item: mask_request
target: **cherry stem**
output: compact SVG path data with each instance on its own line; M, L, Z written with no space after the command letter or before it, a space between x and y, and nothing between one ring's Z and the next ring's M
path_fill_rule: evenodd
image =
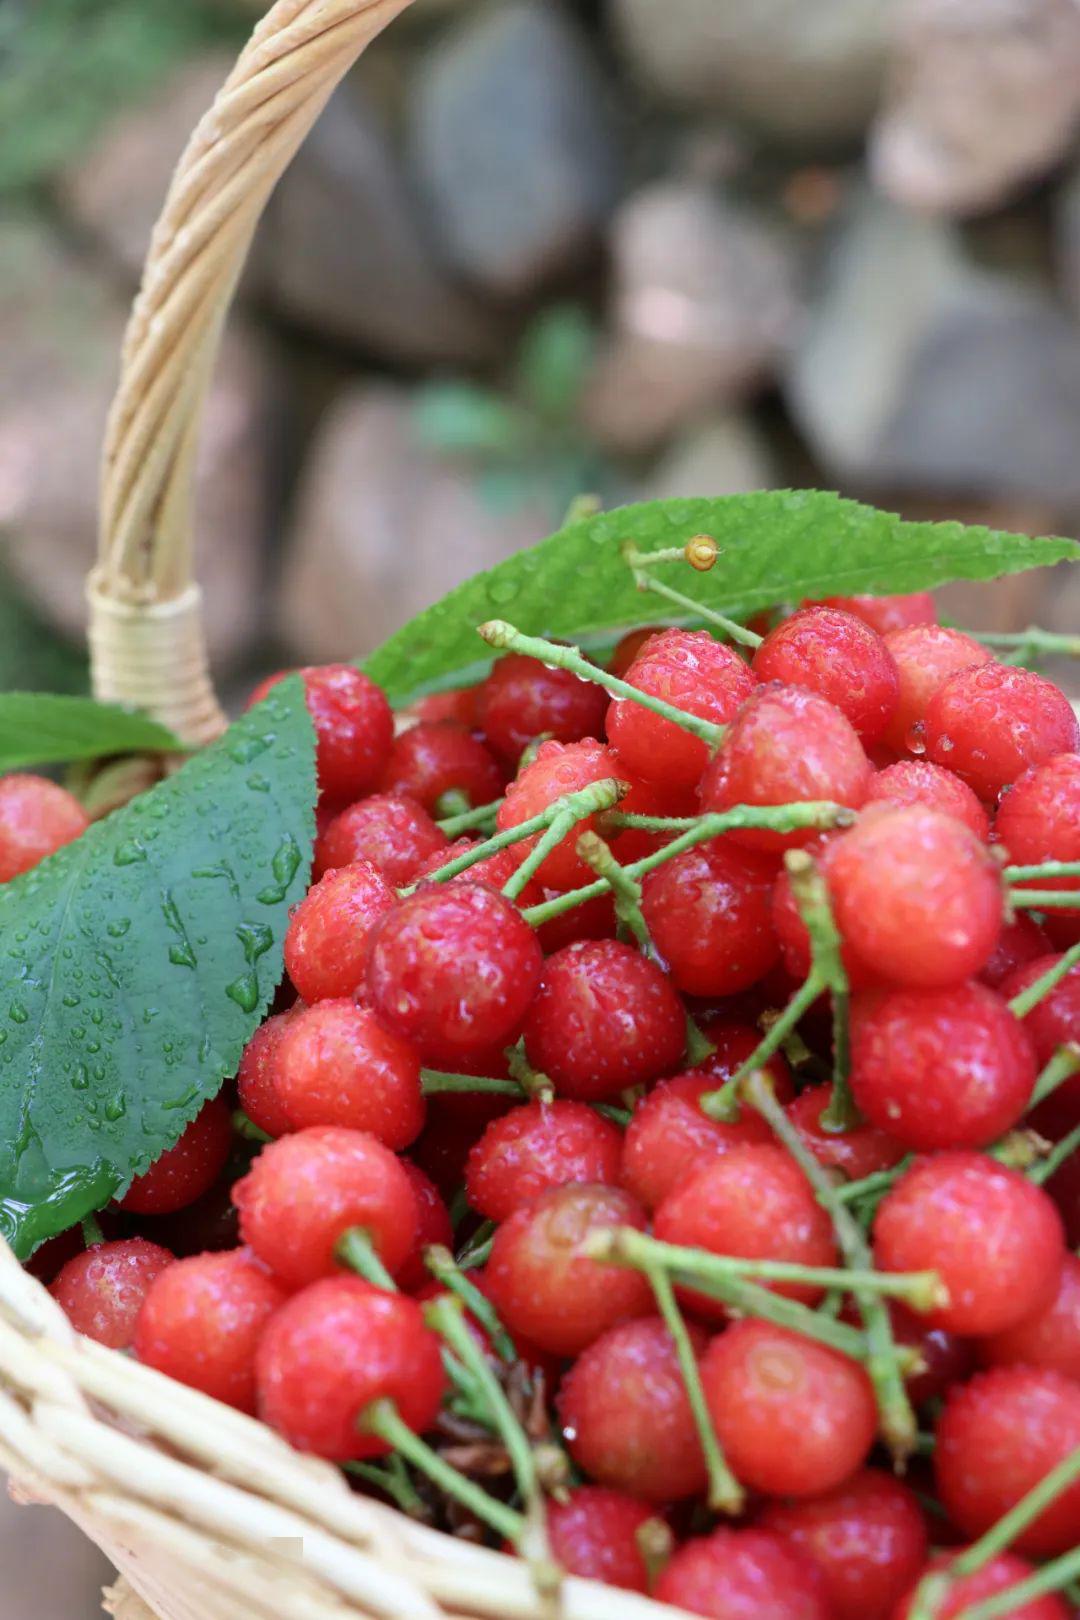
M833 1030L833 1081L830 1099L820 1117L822 1127L828 1131L842 1132L860 1123L860 1117L850 1090L849 982L842 956L842 941L833 916L824 876L812 858L803 850L792 850L784 857L798 911L809 936L811 952L811 976L827 987L831 995Z
M855 1288L854 1298L866 1331L868 1345L867 1370L873 1386L885 1438L898 1464L902 1464L914 1447L917 1428L914 1413L905 1388L887 1306L879 1295L865 1286ZM848 1208L836 1195L837 1189L809 1149L777 1100L766 1076L757 1070L744 1083L744 1096L762 1115L806 1175L822 1207L830 1214L839 1245L848 1265L857 1271L873 1271L872 1255L861 1228Z
M511 1096L524 1101L526 1094L524 1090L515 1080L437 1071L421 1068L421 1088L424 1095L436 1095L446 1093L485 1093Z
M401 1416L393 1400L382 1398L368 1406L357 1421L362 1432L376 1435L447 1495L458 1501L479 1519L506 1539L518 1544L525 1528L524 1516L489 1495L470 1479L443 1459L411 1429Z
M1080 636L1053 632L1036 626L1031 626L1021 632L994 632L968 631L970 635L980 642L993 647L1015 648L1023 653L1080 657Z
M598 1103L592 1105L595 1112L608 1119L617 1125L624 1129L629 1125L633 1116L632 1110L607 1103Z
M1031 1575L983 1600L965 1608L957 1615L956 1620L997 1620L1020 1613L1030 1600L1064 1589L1080 1575L1080 1547L1073 1550L1047 1563Z
M851 1291L863 1289L902 1300L915 1311L926 1312L944 1303L944 1292L938 1275L931 1271L903 1273L879 1273L868 1267L860 1270L809 1266L794 1262L769 1259L749 1259L666 1243L628 1228L602 1229L588 1237L584 1250L593 1260L621 1260L646 1268L653 1266L679 1272L680 1276L690 1280L738 1278L804 1284L810 1287L839 1288Z
M822 992L824 985L812 968L810 975L772 1024L755 1049L722 1086L714 1091L703 1093L699 1099L699 1107L709 1118L723 1122L738 1119L740 1089L746 1079L765 1064L783 1044L787 1037Z
M637 564L651 560L628 550L626 554L636 586L640 590L650 592L685 610L721 631L732 641L751 648L757 648L764 638L735 621L661 581Z
M1029 1108L1041 1103L1069 1078L1080 1070L1080 1046L1072 1043L1059 1047L1038 1075L1031 1096Z
M438 824L472 811L472 804L467 794L461 788L448 788L441 793L435 802L432 813Z
M899 1177L912 1164L912 1156L908 1155L895 1166L871 1173L866 1177L837 1186L835 1190L838 1201L844 1204L855 1202L864 1198L888 1191Z
M365 1228L357 1226L348 1229L341 1235L335 1247L335 1255L339 1262L373 1285L390 1292L397 1292L397 1285L378 1255L369 1232Z
M1052 860L1031 865L1007 865L1003 870L1003 876L1006 882L1012 884L1030 881L1063 877L1080 877L1080 861L1060 861Z
M1027 1173L1029 1180L1038 1185L1042 1185L1053 1176L1060 1167L1080 1146L1080 1123L1057 1142L1047 1157L1031 1167Z
M483 826L494 818L502 802L498 799L482 806L466 809L436 818L437 824L447 837L452 839L479 826Z
M255 1124L242 1109L238 1109L233 1111L232 1122L234 1133L244 1140L263 1145L270 1143L274 1138Z
M83 1218L81 1224L81 1231L85 1247L89 1249L105 1243L104 1234L99 1221L95 1215L91 1213Z
M536 833L541 833L566 811L572 811L572 822L593 811L613 807L627 790L626 785L613 779L604 779L554 801L535 816L514 827L498 833L469 849L426 876L424 882L448 881L478 862ZM410 885L398 893L410 894L416 886ZM578 804L588 799L588 807L579 811Z
M1058 960L1026 989L1011 999L1009 1003L1010 1011L1018 1018L1023 1018L1043 999L1049 994L1080 960L1080 942L1064 952Z
M686 830L662 848L623 868L624 872L637 879L689 849L731 830L764 827L785 832L807 828L824 829L853 824L855 817L851 810L830 801L809 801L779 806L740 805L723 812L711 812L684 823ZM609 893L607 881L599 880L522 911L526 919L534 928L582 903Z
M496 1223L486 1219L476 1230L472 1237L457 1256L457 1265L463 1271L480 1268L485 1264L490 1255Z
M518 1084L526 1098L546 1103L552 1102L554 1095L554 1085L547 1075L532 1067L524 1050L524 1043L522 1039L513 1047L507 1049L506 1054L510 1076Z
M684 1321L667 1274L659 1264L645 1261L643 1271L652 1288L658 1308L672 1338L684 1385L705 1458L708 1478L708 1504L711 1509L737 1516L745 1507L745 1494L727 1462L708 1409L696 1356Z
M544 1497L530 1440L509 1401L485 1354L465 1322L463 1304L460 1299L444 1296L424 1306L424 1316L427 1323L461 1359L476 1381L482 1399L486 1401L495 1430L505 1446L518 1491L527 1510L518 1533L513 1539L519 1551L527 1560L538 1590L550 1593L558 1589L561 1572L553 1557L547 1530Z
M641 886L617 860L605 840L592 830L586 830L577 840L576 851L579 856L612 891L617 918L631 934L644 954L654 961L659 961L641 909Z
M956 1559L951 1568L951 1573L960 1576L976 1572L996 1556L1010 1547L1017 1537L1053 1502L1080 1477L1080 1446L1078 1446L1039 1481L977 1541Z
M459 1298L464 1306L487 1333L499 1358L511 1365L517 1359L515 1346L504 1328L492 1303L459 1267L450 1251L444 1245L429 1245L424 1252L425 1265L435 1278Z
M1010 906L1014 909L1054 910L1059 909L1080 911L1080 892L1073 890L1041 890L1025 888L1009 888L1008 899Z
M374 1464L362 1462L347 1462L342 1466L346 1472L375 1487L390 1497L398 1508L411 1518L426 1522L430 1520L430 1514L414 1487L401 1458L395 1453L390 1453L385 1469ZM398 1463L398 1468L391 1468L390 1463Z
M711 748L716 748L723 739L727 728L693 715L659 698L638 690L628 683L591 663L577 649L524 634L505 621L492 620L478 626L478 633L490 646L535 658L548 665L565 669L608 690L615 697L632 701L666 719L703 741Z

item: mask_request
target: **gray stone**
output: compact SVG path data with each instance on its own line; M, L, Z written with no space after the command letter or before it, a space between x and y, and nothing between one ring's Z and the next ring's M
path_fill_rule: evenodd
M1060 194L1057 204L1057 247L1056 254L1062 283L1066 294L1075 312L1080 316L1080 166L1074 172Z
M710 108L747 121L770 136L784 141L829 143L858 135L870 120L878 98L884 72L892 15L898 0L615 0L614 22L630 56L645 80L663 95L685 105Z
M271 202L262 232L266 288L271 302L280 312L332 339L360 346L380 356L415 364L469 362L490 358L498 347L499 328L490 315L441 268L380 115L355 76L340 86L283 178Z
M660 499L684 497L711 497L742 493L775 486L776 468L770 449L753 420L745 414L729 412L713 416L697 424L679 437L651 473L642 492L642 499Z
M588 386L585 407L588 424L600 442L617 450L635 451L653 448L712 404L737 400L773 377L792 335L798 304L794 267L783 236L757 217L697 181L669 181L648 186L623 204L613 225L614 295L611 335Z
M903 0L899 13L898 50L886 104L873 133L870 164L877 183L897 201L922 209L962 214L993 208L1023 184L1045 173L1063 157L1080 123L1080 9L1075 0Z
M448 258L464 275L498 297L518 297L574 263L596 238L617 196L619 163L605 88L578 28L552 0L511 0L466 16L452 31L435 42L419 68L412 92L411 150L416 172Z
M6 220L0 231L0 325L6 333L5 362L0 375L0 527L7 564L34 604L62 631L82 637L85 625L84 579L96 553L99 462L106 414L114 388L127 305L90 264L68 252L39 223L22 218ZM268 459L265 425L276 382L266 356L251 336L235 330L228 335L206 407L198 460L196 507L196 570L205 589L207 626L212 653L221 660L240 655L257 626L261 548L267 516L264 484Z
M864 485L1028 497L1068 506L1080 500L1080 328L1041 291L970 263L953 226L905 213L879 198L859 200L835 244L823 286L788 374L787 393L794 415L829 474Z
M434 455L417 441L413 401L406 391L384 384L368 390L356 387L340 397L322 422L306 466L292 521L275 619L294 653L302 659L326 660L368 652L407 619L466 578L544 536L553 527L552 512L538 500L516 505L489 494L465 464Z
M155 88L150 102L124 109L61 174L57 189L62 206L74 221L102 242L115 262L136 279L141 271L153 227L161 210L173 171L195 125L211 104L234 63L231 54L213 52L182 65Z

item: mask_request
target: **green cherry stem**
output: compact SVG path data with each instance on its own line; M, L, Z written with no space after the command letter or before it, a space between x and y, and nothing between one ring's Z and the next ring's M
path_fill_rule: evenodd
M511 1096L523 1101L526 1096L524 1089L514 1080L437 1071L421 1068L421 1088L424 1095L435 1095L445 1093L486 1093Z
M393 1400L381 1399L372 1403L361 1415L358 1422L363 1432L377 1435L447 1495L455 1499L501 1536L517 1545L525 1528L525 1518L505 1504L490 1496L470 1479L448 1463L414 1433L401 1416Z
M458 1255L456 1263L461 1271L477 1269L485 1264L490 1255L496 1224L487 1219L478 1227L473 1235Z
M576 851L579 856L612 891L617 918L630 933L644 954L656 961L657 957L641 908L641 886L616 859L609 846L597 833L587 830L577 840Z
M810 940L811 954L811 975L831 992L833 1032L833 1081L830 1099L821 1116L821 1124L827 1130L841 1132L859 1123L859 1116L850 1088L849 982L842 956L842 941L833 916L824 877L812 858L804 850L792 850L784 857L793 895Z
M391 1453L386 1467L364 1462L348 1462L343 1465L345 1472L375 1487L390 1497L398 1508L408 1516L422 1522L430 1522L430 1515L414 1486L400 1457L395 1453ZM391 1459L401 1465L395 1470L388 1465Z
M502 803L500 799L475 808L469 808L437 818L437 824L450 840L463 833L485 825L493 819Z
M101 1245L104 1241L104 1234L99 1221L95 1215L91 1213L83 1218L81 1224L81 1230L84 1244L87 1249Z
M335 1250L336 1257L340 1263L373 1285L390 1292L397 1292L397 1285L377 1254L369 1232L365 1228L357 1226L347 1229L338 1240Z
M1080 877L1080 861L1048 861L1031 865L1007 865L1003 870L1003 876L1006 882L1011 884L1059 878Z
M514 1345L502 1324L493 1305L460 1268L447 1248L441 1245L430 1245L424 1252L425 1265L432 1275L460 1299L463 1305L487 1333L499 1358L511 1365L517 1359Z
M912 1452L918 1427L905 1387L887 1306L879 1294L861 1285L854 1290L854 1298L866 1331L869 1349L867 1367L879 1410L883 1435L899 1464ZM757 1070L744 1082L744 1096L762 1115L806 1175L818 1199L832 1219L840 1249L849 1266L858 1272L874 1270L871 1252L861 1228L846 1205L836 1197L836 1189L823 1167L809 1150L777 1100L766 1076Z
M720 1121L729 1121L738 1117L740 1089L746 1079L780 1049L787 1037L825 988L824 983L812 968L810 975L769 1028L758 1045L724 1085L713 1091L703 1093L699 1100L699 1106L708 1117Z
M866 1177L837 1186L835 1190L837 1200L844 1204L856 1202L864 1198L887 1192L899 1177L912 1164L912 1156L908 1155L894 1167L872 1173Z
M565 669L608 690L615 697L630 700L668 720L702 740L711 748L717 747L725 735L726 728L690 714L663 700L640 691L626 682L593 664L576 649L524 634L505 621L492 620L478 626L478 633L492 647L529 656L549 665Z
M1080 1445L1052 1469L981 1537L954 1561L950 1572L961 1576L973 1573L984 1567L993 1558L1010 1547L1018 1536L1053 1502L1080 1477Z
M626 785L613 779L604 779L554 801L539 813L514 827L498 833L469 849L426 876L424 882L448 881L478 862L536 833L543 833L560 816L569 810L573 822L594 811L612 808L626 792ZM398 892L404 894L412 893L415 884ZM583 800L588 802L586 808L579 808Z
M1025 653L1080 657L1080 636L1053 632L1036 626L1031 626L1021 632L991 632L973 631L967 632L977 640L992 647L1015 648Z
M937 1274L932 1271L904 1273L879 1273L868 1267L859 1270L808 1266L795 1262L764 1259L745 1259L663 1242L627 1228L601 1229L586 1240L585 1251L591 1258L610 1262L614 1260L645 1268L660 1266L687 1279L724 1280L730 1278L804 1284L809 1287L838 1288L850 1291L865 1290L903 1301L914 1310L925 1312L943 1303L943 1289Z
M242 1139L265 1146L274 1139L269 1134L253 1123L243 1110L239 1109L233 1111L232 1121L234 1133Z
M1033 1107L1042 1102L1070 1077L1080 1071L1080 1046L1070 1043L1057 1049L1037 1077L1028 1108Z
M854 812L830 801L808 801L779 806L735 806L726 811L709 813L685 822L685 831L662 848L622 868L630 877L638 879L685 851L731 830L766 827L785 832L810 828L826 829L852 824ZM535 927L586 901L605 895L609 890L605 879L592 883L522 911L526 920Z
M1016 1018L1023 1018L1042 1000L1046 997L1080 960L1080 942L1064 952L1058 960L1026 989L1010 1000L1009 1007Z
M1080 1125L1079 1124L1057 1142L1046 1157L1032 1166L1027 1172L1028 1179L1038 1185L1042 1185L1051 1178L1065 1161L1069 1157L1080 1148Z
M739 623L665 583L638 565L640 560L632 551L626 553L636 586L640 590L654 594L683 609L706 623L713 625L732 641L753 649L760 645L763 638Z
M687 1396L701 1443L708 1474L707 1504L714 1510L737 1516L744 1508L746 1495L727 1462L708 1409L697 1360L688 1332L667 1273L660 1265L646 1261L643 1269L653 1291L659 1311L672 1338Z
M1076 1548L1046 1564L1025 1579L965 1608L957 1615L956 1620L1000 1620L1020 1612L1033 1599L1062 1590L1080 1575L1080 1548Z
M1008 890L1008 899L1010 906L1014 909L1053 910L1057 909L1072 910L1080 910L1080 893L1074 890L1042 890L1013 887Z

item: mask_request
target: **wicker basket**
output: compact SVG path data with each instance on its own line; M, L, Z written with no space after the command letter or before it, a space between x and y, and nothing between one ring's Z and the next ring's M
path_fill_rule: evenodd
M387 1507L352 1494L335 1468L296 1453L264 1426L74 1334L61 1310L0 1241L0 1459L19 1497L55 1503L105 1551L124 1577L105 1599L116 1620L250 1620L355 1620L355 1616L431 1620L450 1615L505 1620L660 1620L676 1611L593 1582L568 1578L555 1602L538 1594L523 1563L421 1527ZM260 25L181 160L154 237L124 344L121 380L108 428L103 471L99 560L88 585L94 693L150 710L195 747L212 739L225 725L208 677L197 587L191 577L190 483L200 410L228 306L260 213L273 187L341 77L368 42L411 0L279 0Z

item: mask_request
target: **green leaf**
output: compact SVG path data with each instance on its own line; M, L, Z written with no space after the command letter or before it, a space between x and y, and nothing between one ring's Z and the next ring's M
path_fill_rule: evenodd
M643 552L682 544L704 532L716 539L722 553L712 572L700 574L681 563L659 565L657 574L697 601L735 616L803 597L916 591L957 579L986 580L1033 567L1080 559L1080 543L1064 538L1034 538L953 522L904 522L898 517L824 491L769 491L707 499L675 499L625 507L588 517L466 582L391 636L363 665L395 702L476 676L488 665L474 628L489 617L507 618L526 633L594 642L620 627L669 618L664 602L638 593L620 550L630 540Z
M182 751L185 745L167 728L141 714L113 705L101 704L89 698L43 693L17 691L0 693L0 770L102 757L124 753Z
M449 455L503 455L518 451L528 438L528 425L520 411L493 392L470 383L449 381L430 383L419 392L414 417L417 435L421 443L432 450Z
M595 332L584 310L575 305L557 305L542 311L528 328L523 339L516 367L517 385L524 400L540 415L556 423L563 423L572 412L581 391L595 348Z
M278 984L288 908L304 893L314 829L314 737L298 679L281 683L216 744L190 760L177 774L109 817L35 869L0 888L0 1230L22 1258L42 1241L124 1191L170 1144L231 1073Z

